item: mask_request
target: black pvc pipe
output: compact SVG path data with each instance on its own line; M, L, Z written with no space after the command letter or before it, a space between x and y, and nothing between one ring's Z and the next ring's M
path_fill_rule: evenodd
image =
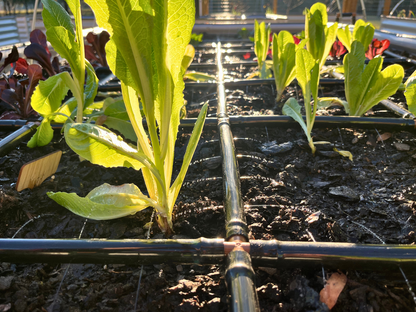
M269 78L267 79L242 79L228 80L224 81L224 84L226 88L235 87L252 86L265 85L269 84L270 85L274 85L275 83L275 79L273 78ZM338 79L322 78L324 79L320 79L320 85L342 85L344 84L344 80ZM293 84L297 82L296 78L293 82Z
M140 239L113 240L99 239L9 239L1 238L0 243L0 262L21 263L79 263L112 264L116 263L125 264L148 264L165 263L202 264L206 265L217 264L224 260L227 250L231 252L241 249L233 243L218 238L212 239L203 238L195 239L158 239L154 240ZM398 264L404 269L416 269L416 245L370 244L359 244L328 242L303 242L268 240L251 240L240 245L244 250L249 251L253 264L257 266L285 268L323 266L330 268L343 269L353 268L357 269L395 271ZM243 260L248 255L244 253ZM249 264L245 259L243 263Z
M232 312L242 312L240 311L255 312L260 311L260 306L259 308L257 293L254 281L255 279L255 274L251 264L250 255L243 250L232 250L227 257L227 268L225 272L225 279L229 295L229 310Z
M217 94L218 100L217 115L220 138L222 160L223 182L226 236L226 240L248 241L248 230L241 193L241 186L237 162L235 152L234 142L229 121L225 96L225 89L223 81L223 71L221 61L221 42L217 46L218 80ZM245 312L260 311L258 298L254 280L254 272L251 264L250 257L245 251L233 249L227 257L226 278L229 297L229 309L233 312Z
M381 104L391 111L392 111L403 118L408 118L415 119L416 117L416 116L409 111L395 103L389 100L383 100L379 103Z
M397 130L411 131L416 129L416 121L409 118L359 117L341 116L317 116L315 120L315 126L321 128L330 128L335 127L361 129L374 129ZM299 127L298 123L288 116L276 115L270 115L250 116L228 116L228 123L233 126L271 126L287 128L292 127ZM22 128L28 121L24 120L15 121L13 120L4 120L0 122L0 131L11 131ZM189 128L194 127L197 118L187 118L180 121L180 128ZM218 126L218 119L213 117L207 117L205 121L204 127L210 128ZM52 124L52 129L59 130L62 128L62 124Z
M273 267L290 267L315 266L319 267L322 265L329 268L348 268L376 270L397 270L397 266L414 270L416 269L416 245L367 244L363 245L347 243L323 242L307 242L279 241L275 240L265 241L255 240L257 241L250 241L250 252L252 259L254 265L268 266Z
M36 131L37 126L34 122L30 122L30 123L24 125L19 129L15 131L0 141L0 157L1 157L5 155L11 151L17 146L21 143L20 142L27 138L31 135Z
M411 119L397 118L384 118L362 117L336 116L316 116L314 127L323 128L333 128L337 127L342 128L373 129L375 128L388 130L409 131L416 129L415 121ZM276 116L230 116L230 123L234 126L265 126L288 127L299 127L298 123L288 116Z
M401 56L388 50L387 50L383 52L384 54L388 55L393 58L398 58L402 59L407 62L409 62L416 65L416 60L415 60Z
M218 104L217 113L218 127L220 135L220 142L221 146L223 179L224 199L226 226L226 238L227 240L236 235L244 237L247 242L248 238L248 227L246 221L241 193L241 187L239 177L237 160L236 159L234 143L228 116L225 95L225 89L223 81L223 72L221 64L221 46L219 43L217 47L218 51L217 57L218 63L218 85L217 90Z
M136 240L132 239L126 240L116 240L94 239L89 240L67 239L0 239L0 262L23 263L96 263L145 264L164 263L168 262L186 264L218 264L224 260L224 248L223 239L210 239L200 238L198 239L186 239L176 240L170 239L148 240Z

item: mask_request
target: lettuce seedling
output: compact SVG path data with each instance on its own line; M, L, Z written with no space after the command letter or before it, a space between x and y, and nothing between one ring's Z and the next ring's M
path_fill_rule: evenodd
M352 45L353 41L358 41L362 44L366 52L373 39L375 29L373 25L360 19L355 23L352 35L348 25L344 28L346 29L339 28L337 35L339 39L349 52L351 52Z
M322 3L316 3L309 9L305 9L305 39L307 39L306 45L307 49L315 60L318 60L319 68L321 70L335 41L338 27L338 23L335 22L331 27L327 27L328 18L326 5Z
M302 49L306 43L306 41L301 41L303 42L297 45L296 46L293 35L286 31L281 31L278 35L274 34L272 45L273 66L273 70L276 86L276 90L277 94L276 101L279 102L285 89L294 79L296 75L295 57L295 53L297 49Z
M365 53L363 45L358 41L354 41L351 48L351 52L347 54L344 58L345 92L347 103L344 108L350 116L361 116L382 100L386 99L397 91L403 79L404 75L403 67L397 64L391 65L382 70L383 61L383 57L377 57L373 59L365 66Z
M255 19L254 36L254 51L257 57L259 78L263 79L270 78L271 74L270 70L266 64L266 60L269 50L271 29L269 25L266 27L265 21L259 24Z
M94 219L111 219L132 214L147 207L154 207L157 211L159 227L168 235L172 230L172 211L201 133L207 110L207 104L202 108L189 141L180 171L171 184L174 160L174 151L180 120L181 109L184 103L183 94L184 85L182 64L186 47L191 37L191 31L194 23L195 9L193 0L129 0L121 2L117 0L86 0L95 13L98 25L108 31L110 39L106 46L107 61L111 70L120 79L125 107L137 138L137 148L127 144L117 135L104 127L87 123L81 123L82 119L77 117L77 122L67 122L64 128L66 143L79 155L93 163L108 167L131 167L142 172L147 189L148 195L143 194L137 186L130 184L119 186L110 186L105 184L93 190L84 199L73 193L47 193L51 198L78 215ZM147 132L143 125L143 116L146 120Z
M313 58L310 52L304 49L298 49L296 52L296 77L298 82L301 87L303 95L306 120L306 124L301 114L301 107L295 98L290 98L285 104L282 110L284 114L291 117L299 123L307 136L309 146L310 146L313 154L315 154L316 149L311 136L311 132L315 121L315 117L318 105L318 88L320 76L319 69L319 62ZM311 95L314 101L314 105L311 104Z
M404 95L405 95L409 111L413 113L414 114L416 114L416 71L414 71L410 77L409 77L405 83L405 91Z

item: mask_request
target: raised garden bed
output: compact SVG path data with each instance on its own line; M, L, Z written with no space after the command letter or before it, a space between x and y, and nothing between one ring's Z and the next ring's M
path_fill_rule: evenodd
M0 311L132 311L253 311L327 311L328 307L319 300L319 293L330 274L340 270L347 275L348 281L332 311L412 311L415 304L411 287L414 283L416 210L414 197L416 178L413 168L416 161L413 120L401 118L397 113L378 105L368 117L345 117L342 109L331 109L318 118L313 133L316 141L329 141L333 145L320 147L313 158L304 134L290 117L280 116L282 108L274 103L275 94L270 80L253 87L254 81L223 81L221 46L217 41L215 54L204 50L191 67L209 71L218 77L217 83L187 83L184 96L188 102L188 118L183 120L175 151L175 176L179 171L190 135L189 125L194 124L201 103L209 100L211 106L202 136L175 207L173 236L167 241L157 226L150 208L136 215L110 221L92 221L74 215L48 198L46 191L74 192L84 196L93 188L105 182L113 184L133 183L145 190L144 182L134 169L120 168L107 169L82 161L67 145L57 130L50 145L34 149L26 148L26 138L13 150L0 158L0 213ZM58 149L63 150L63 157L56 173L36 189L17 192L14 188L21 165ZM246 63L226 64L232 78L244 78ZM342 83L334 88L323 85L322 93L342 97ZM333 147L351 152L353 162L334 151ZM288 95L299 96L299 89L292 83ZM396 104L404 100L398 92L392 99ZM116 89L117 81L108 81L107 87ZM0 136L2 140L10 132L2 131Z

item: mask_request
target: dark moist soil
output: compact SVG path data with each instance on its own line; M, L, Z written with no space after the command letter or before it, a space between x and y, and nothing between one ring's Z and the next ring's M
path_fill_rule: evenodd
M392 132L390 137L382 142L377 140L379 132L385 138L390 135L381 130L318 129L313 132L315 141L324 140L332 143L339 149L350 151L355 159L351 161L328 148L320 148L316 156L312 156L303 134L298 129L254 128L233 128L239 159L243 197L251 239L277 239L285 241L312 241L367 243L380 243L375 234L387 243L415 244L416 207L415 202L416 175L414 171L416 147L413 132ZM105 182L113 184L134 183L144 190L143 180L134 170L123 168L107 169L80 161L57 135L53 143L46 147L30 150L22 144L14 151L1 159L1 204L0 237L12 237L21 226L31 218L36 218L20 231L15 237L30 238L78 238L85 220L72 214L49 199L45 193L51 190L73 192L84 195L93 188ZM33 264L29 265L0 263L0 306L5 310L11 304L11 311L133 311L136 289L140 273L139 266L72 264L63 278L67 265ZM223 266L209 266L162 264L144 267L138 305L140 311L227 311L225 283L222 275ZM191 166L175 212L175 238L224 237L224 215L222 205L222 180L213 178L221 176L221 163L217 157ZM256 283L262 311L325 311L325 307L319 302L319 292L323 286L322 271L305 268L296 269L256 268ZM343 271L349 278L334 311L413 311L414 305L403 279L394 270L387 276L377 272ZM111 221L87 221L81 238L146 238L144 226L151 219L151 211L147 210L133 216ZM56 175L37 188L16 193L14 186L20 165L57 149L65 151ZM204 131L202 140L194 159L201 159L219 155L217 131ZM151 230L151 239L164 237L154 224ZM176 151L178 165L185 147L178 147ZM187 141L189 134L180 134L178 146ZM414 284L414 272L405 272ZM335 271L325 270L326 278ZM309 218L313 213L317 218Z
M314 141L330 141L332 145L320 145L314 158L300 129L233 127L241 179L241 186L250 232L250 239L278 239L284 241L303 241L369 243L380 243L379 239L392 244L415 244L416 201L416 143L413 132L387 132L380 129L365 130L343 129L317 129L313 131ZM47 191L75 192L84 196L92 189L106 182L112 184L134 183L145 193L145 188L141 175L132 169L122 168L107 169L82 161L67 146L57 133L52 143L45 147L30 150L23 143L14 151L0 159L0 237L5 238L85 238L146 239L145 225L151 220L152 212L148 209L136 215L110 221L88 221L73 214L56 204L45 195ZM133 311L141 267L119 265L82 265L12 264L0 262L0 311ZM212 266L161 264L144 267L138 301L138 311L227 311L227 297L223 274L223 264ZM190 167L174 213L174 238L224 237L224 221L221 161L217 131L205 129L194 157L195 163ZM262 311L328 311L319 301L319 292L324 287L322 271L305 267L296 269L256 268L256 285ZM394 268L391 272L341 271L348 276L348 282L332 311L414 311L415 305L398 270ZM22 165L58 149L64 152L60 165L55 175L33 190L14 191L18 173ZM263 109L277 110L273 107L274 94L271 86L260 86L238 91L241 103L235 107L253 106L251 114L261 114ZM215 90L186 91L187 103L197 104L207 100L215 101ZM182 132L179 136L175 156L175 175L179 170L189 133ZM164 238L154 223L150 232L150 238ZM339 155L333 148L352 152L353 161ZM413 286L416 278L414 272L405 272ZM299 91L294 87L288 91L301 98ZM333 108L328 114L342 113L341 109ZM325 269L325 279L336 271ZM214 115L216 110L213 104L210 113ZM22 230L21 225L33 219ZM230 110L233 115L241 110ZM227 103L235 99L230 96ZM0 133L0 139L7 134Z

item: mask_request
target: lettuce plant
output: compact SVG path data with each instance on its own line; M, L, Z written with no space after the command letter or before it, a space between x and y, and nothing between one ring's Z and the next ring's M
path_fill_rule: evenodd
M318 88L320 75L319 70L319 62L313 58L310 52L304 49L298 49L296 52L296 77L298 82L301 87L303 95L306 120L306 124L301 113L301 107L295 98L290 98L285 104L283 108L283 114L291 117L299 123L307 136L309 146L310 146L313 154L315 154L316 149L311 136L311 132L315 121L315 117L318 105ZM311 97L313 98L314 102L312 106Z
M87 44L85 46L85 54L87 59L91 62L94 67L101 66L107 67L107 63L105 50L105 46L109 39L109 34L105 31L100 32L102 33L96 34L92 32L89 32L86 37Z
M330 51L329 55L333 58L340 58L341 56L347 52L347 50L344 45L343 45L341 41L335 41Z
M285 89L294 79L296 75L295 56L295 51L303 48L306 42L304 40L302 44L297 45L296 46L293 35L286 31L281 31L278 35L274 34L272 45L273 66L273 70L276 86L276 90L277 94L276 101L279 102Z
M257 57L259 77L263 79L271 77L270 69L266 66L266 59L269 51L271 30L270 26L266 26L265 22L259 23L255 19L254 36L254 51Z
M404 95L405 95L409 111L413 113L414 114L416 114L416 71L414 71L410 77L409 77L405 83L405 91Z
M397 64L391 65L382 70L383 61L383 57L377 57L373 59L365 66L365 53L363 45L358 41L354 41L351 48L351 52L347 54L344 58L345 92L347 103L344 107L350 116L361 116L370 109L381 101L396 93L403 79L404 75L403 67Z
M335 41L339 24L335 23L330 27L327 27L328 17L326 7L327 6L322 3L317 2L309 9L305 9L305 39L307 40L306 45L307 49L313 58L318 61L319 67L321 70L325 62L327 57Z
M60 72L59 65L59 59L55 56L51 61L51 54L48 47L46 35L39 29L34 29L30 34L30 40L31 44L25 48L24 53L27 58L30 59L36 60L48 74L48 76L52 76Z
M207 105L203 106L188 144L181 168L173 183L171 183L173 169L175 144L179 126L181 109L184 103L183 94L184 85L182 64L186 47L191 37L195 11L193 0L145 0L141 1L129 0L121 2L117 0L86 0L95 13L98 25L108 31L110 39L106 46L106 54L109 67L121 82L124 105L137 138L137 146L134 147L124 142L119 136L102 126L82 122L82 97L76 97L78 106L76 122L68 121L64 127L64 133L67 144L83 158L93 163L108 167L131 167L142 172L148 195L143 194L137 186L130 184L119 186L112 186L105 184L93 190L83 198L74 193L47 193L50 197L63 206L81 216L100 220L111 219L133 214L149 206L156 209L160 228L168 235L172 230L172 211L201 133L207 110ZM68 40L68 44L72 45L84 42L78 39ZM72 12L76 0L67 0ZM46 24L52 14L47 7ZM147 130L143 126L142 117L146 118ZM83 71L82 66L78 63L78 71Z
M42 0L44 8L42 14L46 30L46 38L52 45L57 53L67 60L72 70L72 75L65 71L49 77L46 81L40 81L38 86L33 94L31 101L33 109L43 117L42 123L38 126L37 131L28 143L29 147L43 146L49 143L53 137L53 130L51 126L52 121L63 123L76 117L77 123L82 123L83 117L83 111L93 104L97 92L98 80L92 66L85 58L84 42L82 28L81 8L78 0L68 0L67 3L74 16L76 27L72 24L71 18L67 12L58 3L53 0ZM61 106L62 101L67 94L70 89L74 97Z
M20 81L15 77L11 77L7 79L3 79L0 84L0 98L12 108L12 111L7 111L0 115L0 119L27 119L31 117L36 117L38 116L31 106L31 97L36 86L42 77L42 68L36 64L30 64L26 69L26 74L29 79Z
M352 45L353 41L358 41L362 44L366 52L373 39L374 34L375 30L374 26L370 23L366 23L366 22L360 19L355 23L352 35L348 25L344 28L346 29L339 28L337 35L339 39L349 52L351 52Z
M365 55L370 60L379 55L382 55L385 50L390 46L390 41L387 39L380 41L378 39L374 38L371 43Z

